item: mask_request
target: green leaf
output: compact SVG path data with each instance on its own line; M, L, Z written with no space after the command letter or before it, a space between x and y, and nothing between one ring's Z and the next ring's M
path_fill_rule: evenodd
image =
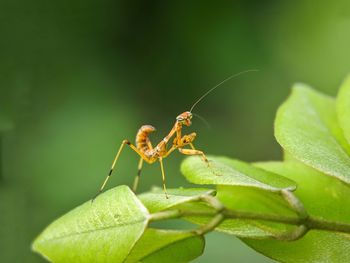
M231 209L235 211L259 213L264 214L272 214L285 216L296 217L295 213L288 205L279 193L267 191L259 189L239 186L218 186L218 191L217 198L224 204L227 209ZM225 219L215 230L240 237L246 237L260 239L275 238L293 230L295 226L258 220ZM207 211L214 211L204 205L205 204L187 204L180 207L179 208L183 210L196 211L194 210ZM185 218L191 222L202 225L208 223L211 218L207 217L192 216Z
M350 144L350 74L345 80L342 85L339 91L337 98L337 113L339 122L344 132L344 134L349 144Z
M225 219L219 226L215 228L215 232L216 231L236 236L242 238L249 238L263 240L274 238L277 238L282 235L293 230L296 227L287 225L274 223L268 223L258 220L252 220L230 219ZM190 216L184 218L193 223L200 225L204 225L208 223L212 219L208 217Z
M210 168L198 157L189 157L181 164L181 171L189 181L199 184L216 184L218 193L217 197L227 208L237 210L248 212L257 212L295 216L295 214L280 195L282 189L294 190L296 186L294 182L284 177L274 173L269 172L246 163L224 157L209 157L210 161ZM254 220L227 219L215 230L241 237L249 237L261 239L275 237L292 229L293 227L283 224L271 223ZM205 224L211 219L207 217L193 217L187 217L188 220L197 224ZM195 204L197 205L188 205L184 209L192 210L197 209L204 210L206 205Z
M289 160L291 161L279 162L271 162L255 163L259 167L269 171L281 174L297 182L298 187L294 194L301 200L309 214L313 216L320 217L330 220L350 223L350 209L344 209L344 207L350 207L350 188L345 184L333 177L328 176L300 162Z
M153 263L162 262L175 263L188 262L198 257L203 253L205 243L203 236L198 236L193 233L186 231L160 230L151 228L146 230L144 234L137 243L124 263L145 262Z
M207 164L197 157L188 157L181 163L181 171L188 181L197 184L227 185L230 186L239 186L252 187L274 192L278 192L282 189L287 189L291 190L295 189L295 183L284 177L263 170L252 166L246 163L224 157L209 157L210 161L210 165L208 168Z
M335 177L349 184L350 182L350 158L348 154L350 151L350 147L347 142L337 121L335 106L335 100L332 98L319 93L302 84L296 84L291 95L285 103L279 108L275 122L275 136L282 147L291 155L295 158L318 170Z
M309 214L313 216L335 221L350 222L350 211L344 207L350 207L350 188L335 178L327 176L297 161L289 161L284 163L280 162L257 163L258 166L272 172L279 173L297 182L298 186L295 195L301 200ZM267 240L261 241L250 239L243 239L247 244L256 250L274 259L285 262L350 262L350 256L348 252L350 248L350 235L340 233L312 230L306 234L303 238L292 242L284 242L273 240Z
M159 188L155 188L150 192L148 192L141 194L138 196L142 203L146 206L148 210L152 213L168 209L181 204L198 200L198 197L202 195L215 195L216 191L211 189L196 188L186 189L181 188L177 189L167 189L169 199L165 198L163 189Z
M69 212L52 223L43 232L33 243L33 250L38 252L51 261L56 262L123 262L137 241L143 233L148 223L149 214L147 210L128 187L124 186L119 186L108 191L100 195L93 203L89 201Z
M280 193L266 191L264 190L244 187L238 186L218 186L217 190L218 192L217 197L227 208L238 211L251 212L255 212L273 214L282 214L288 216L294 216L296 215L292 208L288 204L283 198Z
M244 239L243 241L254 249L269 257L281 262L299 263L312 262L318 263L341 262L350 262L350 236L348 235L322 231L310 231L301 239L291 242L285 242L273 240L266 240L262 241L250 239Z
M281 215L285 216L296 217L296 213L281 196L280 192L268 191L264 189L246 187L242 186L233 186L219 185L217 188L217 198L224 204L226 208L236 211L251 212L256 213ZM247 220L227 219L224 224L220 226L225 233L233 234L239 237L250 237L259 239L263 239L277 237L292 230L296 226L256 220ZM245 171L254 172L257 174L275 175L274 181L270 180L276 185L283 186L282 182L287 182L294 186L295 183L275 173L270 172L266 173L266 170L261 169L245 163L241 163L244 165L240 166L242 172L244 167ZM225 159L226 164L230 165L236 168L241 162ZM290 189L294 189L291 185Z

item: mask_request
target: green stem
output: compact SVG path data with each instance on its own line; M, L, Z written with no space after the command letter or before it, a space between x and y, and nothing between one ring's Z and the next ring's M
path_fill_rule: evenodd
M313 217L309 217L305 224L309 229L317 229L322 230L339 232L350 233L350 224L331 221L320 218Z
M303 224L303 220L299 218L295 217L291 217L279 215L269 214L254 213L238 211L228 210L224 210L225 219L226 218L236 219L255 220L260 220L273 222L289 224L294 225L299 225Z
M155 221L159 221L169 219L179 218L183 216L183 212L179 210L165 210L167 211L163 211L151 214L149 220L150 222Z
M281 192L281 196L285 199L293 210L298 214L300 218L304 219L307 217L308 217L307 211L305 209L303 205L297 197L291 192L287 190L282 190Z
M208 223L202 226L195 230L195 233L199 235L203 235L213 230L219 225L221 224L221 223L225 218L223 214L221 213L220 213L215 216L214 216L212 220Z
M278 236L274 236L275 239L289 241L299 239L311 229L320 230L350 233L350 224L326 220L319 218L308 216L305 210L299 205L299 201L293 197L287 196L287 199L297 208L299 217L294 217L270 214L253 213L249 212L237 211L227 209L221 204L219 200L212 196L204 196L199 199L205 202L216 210L209 211L169 210L158 212L151 215L150 221L155 221L192 216L212 217L212 219L206 224L198 228L194 232L201 235L213 230L218 226L226 219L260 220L279 223L299 226L298 228L290 232Z

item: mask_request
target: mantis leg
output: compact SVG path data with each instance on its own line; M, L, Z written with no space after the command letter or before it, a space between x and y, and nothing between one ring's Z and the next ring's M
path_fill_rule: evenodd
M148 160L148 158L143 154L133 145L127 140L123 140L123 141L114 159L110 170L109 173L105 179L97 194L92 198L92 201L102 192L104 188L111 176L117 161L123 149L126 144L139 155L140 155L141 158L145 160Z
M165 195L167 199L169 198L167 192L165 182L165 176L163 164L163 158L161 157L159 157L160 166L161 168L162 176L163 188Z
M209 165L209 161L205 155L203 151L198 150L197 151L194 147L192 143L188 144L190 145L192 149L186 149L180 148L178 149L180 153L187 155L197 155L201 156L201 157L203 160L204 161Z
M133 186L133 190L136 194L136 192L139 182L141 173L143 162L143 158L141 157L139 161L138 168L137 176L135 177Z
M164 158L171 154L177 147L173 145L165 154L163 157Z

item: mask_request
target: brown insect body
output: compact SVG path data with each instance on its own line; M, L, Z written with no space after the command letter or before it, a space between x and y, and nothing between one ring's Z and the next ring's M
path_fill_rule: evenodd
M173 127L167 136L154 148L153 147L149 138L149 133L156 131L154 127L150 125L143 125L138 131L136 138L136 147L143 156L145 161L151 164L158 160L160 157L164 158L168 156L172 151L176 149L192 143L196 136L196 133L192 133L188 135L181 136L182 126L190 126L191 122L192 114L188 111L179 115L176 119L176 121ZM169 141L176 133L176 135L172 143L171 149L168 152L167 147Z
M149 136L150 133L156 131L156 130L153 126L149 125L143 125L138 131L136 136L135 143L136 146L139 151L149 158L151 158L153 155L154 157L154 150L150 141Z

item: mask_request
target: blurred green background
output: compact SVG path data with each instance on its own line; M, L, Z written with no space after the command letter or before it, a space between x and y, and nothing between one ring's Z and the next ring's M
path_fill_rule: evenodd
M350 1L152 1L84 1L2 0L0 4L0 203L0 240L1 262L45 262L30 250L30 243L41 230L57 217L92 197L96 192L107 172L119 144L125 138L133 140L137 129L143 124L153 124L158 130L152 137L153 142L160 140L169 130L178 114L189 109L193 102L207 90L228 76L247 69L259 69L260 71L243 75L227 83L210 95L196 107L195 112L205 117L211 126L210 130L197 118L187 131L197 131L196 146L209 154L225 155L249 161L281 159L281 152L273 136L273 121L276 109L289 93L292 83L298 81L305 82L331 95L335 94L342 79L350 70ZM195 262L211 262L218 257L221 262L273 262L244 245L238 239L222 234L212 233L207 236L207 245L204 255ZM131 185L137 169L137 156L127 148L118 163L117 170L108 187L124 184ZM179 164L184 157L176 152L165 161L168 188L188 185L179 172ZM161 185L161 175L157 164L144 168L139 191L146 191L153 185Z

